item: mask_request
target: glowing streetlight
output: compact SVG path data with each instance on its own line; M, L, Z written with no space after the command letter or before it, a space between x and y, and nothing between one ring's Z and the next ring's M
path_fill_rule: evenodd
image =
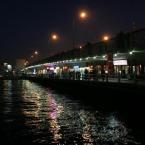
M106 55L103 55L103 58L106 58Z
M79 15L81 19L86 19L88 15L86 11L81 11Z
M76 41L76 35L75 37L77 29L77 25L79 22L77 21L83 21L87 19L88 17L88 12L85 10L80 10L74 15L73 20L73 48L75 48L75 46L77 42L76 43L77 39ZM81 48L80 47L80 49L81 49Z
M52 34L51 37L51 39L55 41L58 40L58 35L56 34Z
M103 38L104 41L108 41L109 40L109 36L105 35Z
M113 56L112 52L109 47L109 43L110 37L108 35L104 35L103 37L105 52L106 50L106 58L105 56L106 60L106 68L107 74L106 72L107 76L107 80L105 81L108 81L108 74L111 74L113 71ZM115 56L117 56L116 54Z

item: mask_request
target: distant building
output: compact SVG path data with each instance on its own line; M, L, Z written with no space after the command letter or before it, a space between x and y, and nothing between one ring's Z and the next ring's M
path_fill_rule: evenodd
M25 67L26 67L26 62L28 62L24 59L17 59L16 61L12 60L8 60L5 59L1 60L0 61L0 76L7 76L14 75L20 73L21 70Z
M13 73L13 64L9 63L11 62L6 61L2 60L4 61L0 61L0 75L4 76L8 75L12 75Z

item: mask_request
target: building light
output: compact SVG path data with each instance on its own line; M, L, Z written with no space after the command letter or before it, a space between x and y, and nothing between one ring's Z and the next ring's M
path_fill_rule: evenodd
M54 71L54 67L50 67L50 70Z
M9 64L5 63L4 62L4 66L7 66Z
M35 76L36 72L36 69L33 69L33 73Z
M116 58L118 54L116 53L114 55Z
M130 51L129 54L132 55L133 53L133 51Z
M12 71L12 66L8 64L7 67L8 71Z
M139 64L141 70L142 67L141 64L140 66Z
M107 55L103 55L103 58L107 57L105 56Z
M60 69L60 67L56 67L56 71L58 69Z

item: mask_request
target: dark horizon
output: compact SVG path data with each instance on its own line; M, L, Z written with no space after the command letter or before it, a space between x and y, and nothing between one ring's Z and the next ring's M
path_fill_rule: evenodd
M139 1L135 0L119 1L112 0L108 2L104 0L91 2L88 0L79 0L69 1L63 0L59 1L53 0L54 1L41 2L37 0L29 2L20 1L16 0L12 1L12 2L8 0L7 2L1 2L0 9L1 14L0 33L0 38L1 42L0 49L0 58L8 58L12 59L21 58L29 58L34 50L38 50L41 56L47 56L53 53L61 51L70 49L72 46L72 24L74 13L76 13L78 9L87 9L90 14L89 20L83 22L77 21L77 29L76 34L77 45L83 45L88 41L92 42L96 42L100 40L103 34L108 34L112 37L121 31L131 31L133 22L135 22L138 29L145 27L145 21L142 16L144 12L145 8L145 1L141 0ZM56 43L49 42L50 33L56 32L60 36L60 40Z

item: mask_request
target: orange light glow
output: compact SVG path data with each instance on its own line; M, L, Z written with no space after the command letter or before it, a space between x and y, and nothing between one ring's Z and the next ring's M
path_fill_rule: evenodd
M58 35L56 34L52 34L51 38L53 39L51 40L58 40Z
M80 11L80 18L83 19L87 18L87 16L88 16L86 11L82 11L81 13Z
M103 37L104 42L105 41L108 41L109 39L109 35L108 37L107 35Z

